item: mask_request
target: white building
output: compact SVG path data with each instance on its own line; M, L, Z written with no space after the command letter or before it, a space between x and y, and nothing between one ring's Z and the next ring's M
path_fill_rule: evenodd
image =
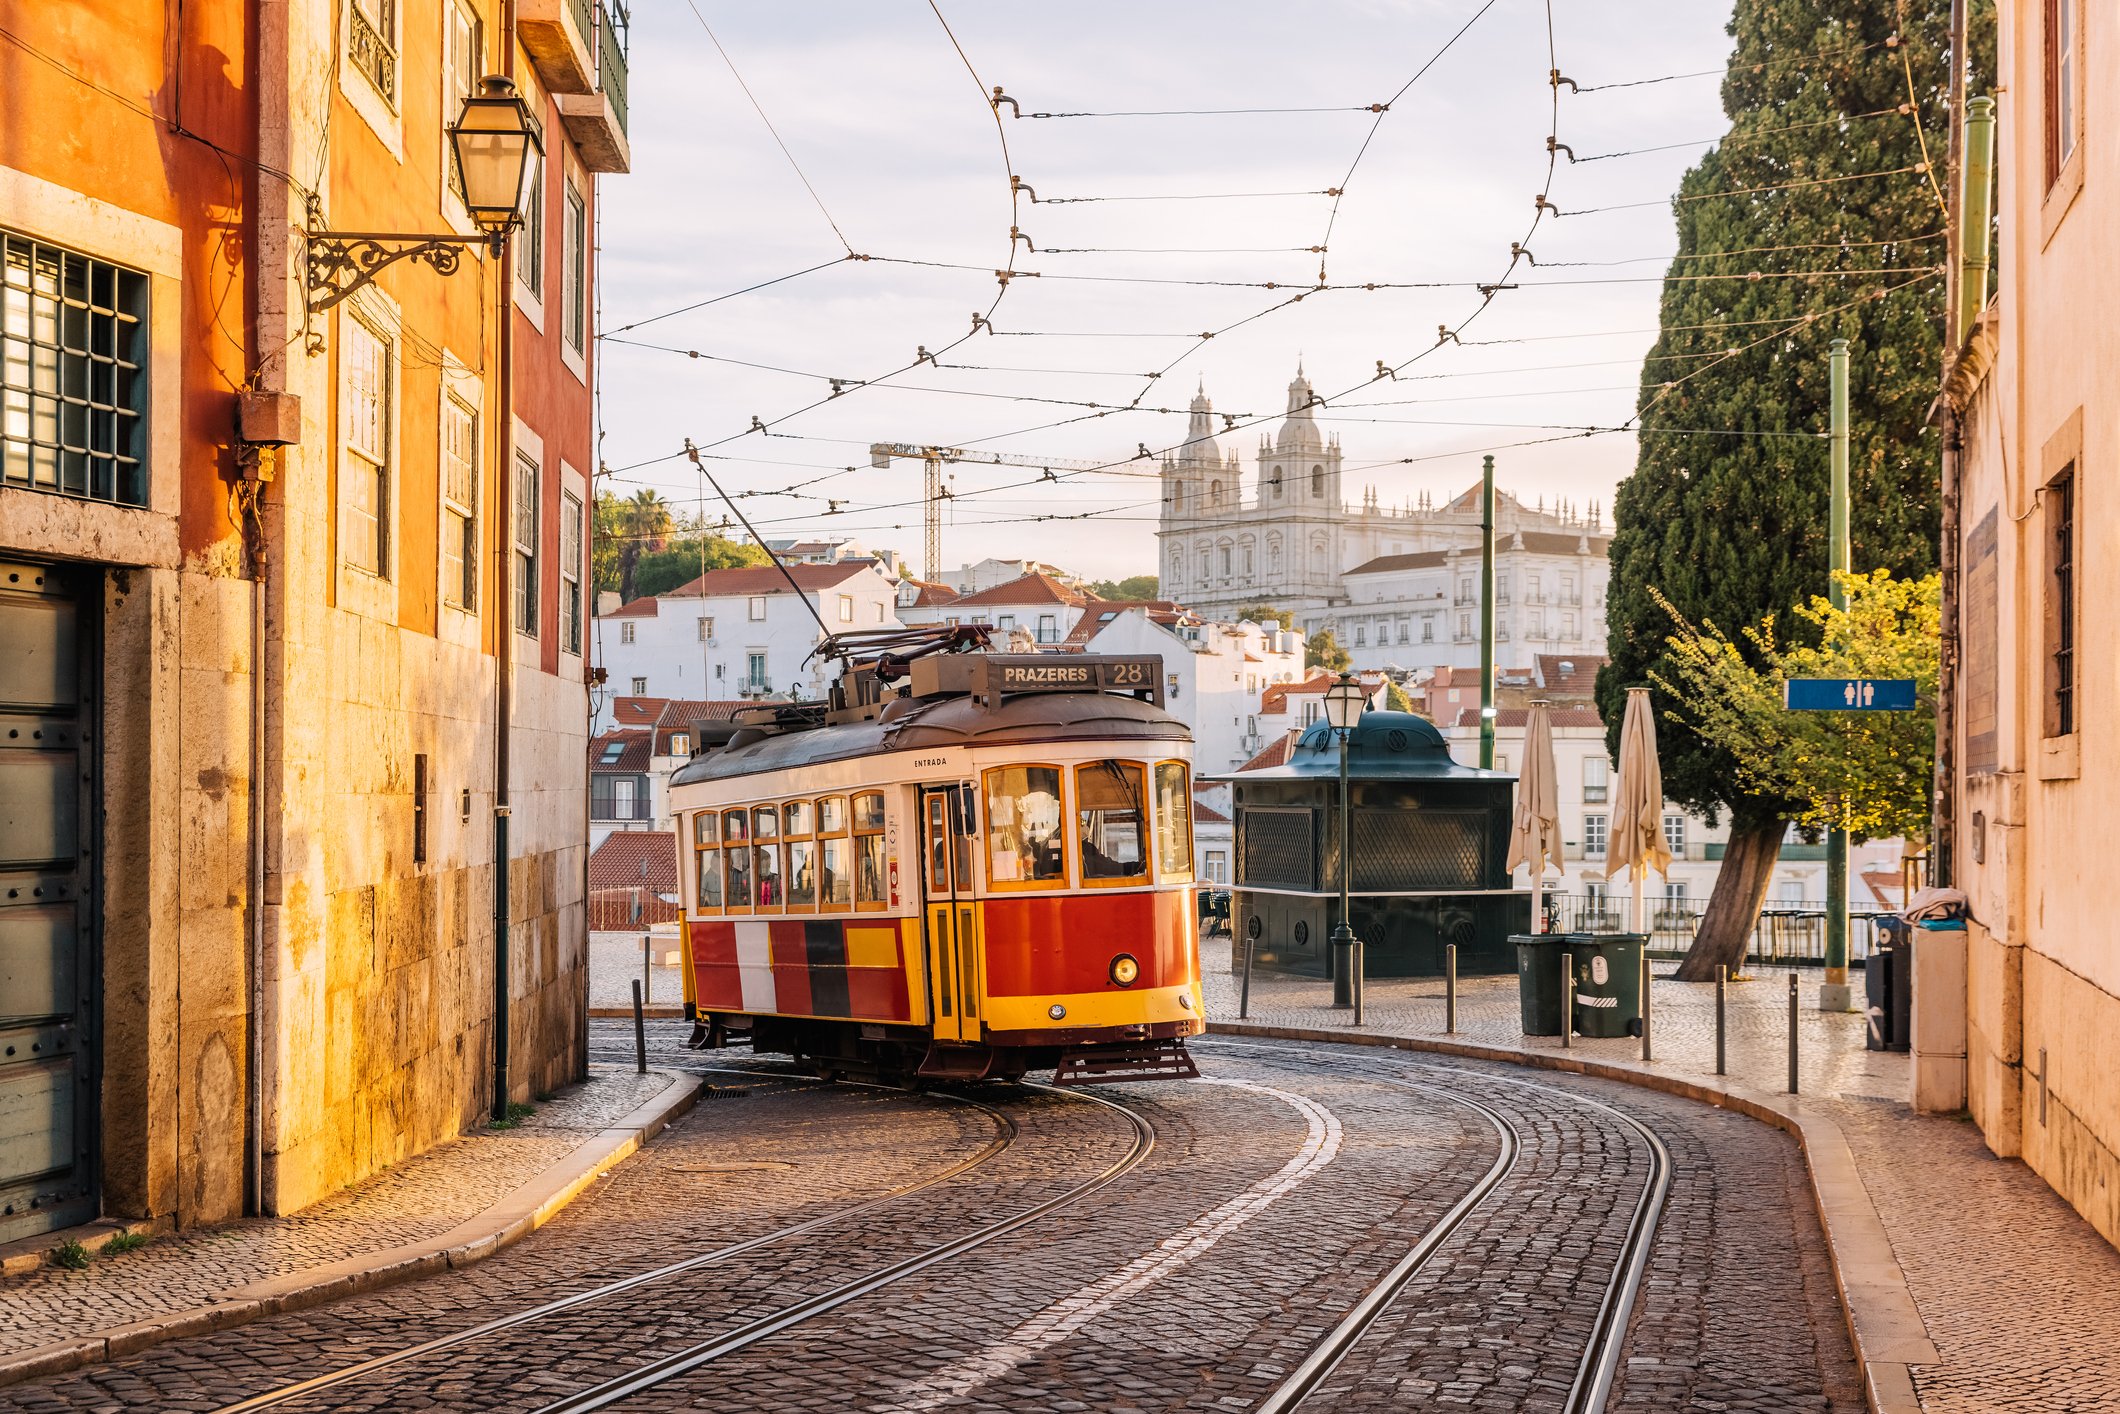
M897 626L894 585L868 559L788 567L801 594L772 566L717 569L667 594L637 599L596 620L597 650L611 696L715 699L822 696L831 675L830 665L809 657L822 636L819 619L833 632ZM594 726L600 731L611 723L608 708L600 708Z
M1303 634L1251 623L1232 624L1203 622L1170 606L1095 601L1065 646L1088 654L1157 655L1163 662L1165 711L1185 722L1194 735L1194 770L1200 774L1232 770L1256 751L1258 713L1265 693L1305 675Z
M1187 442L1162 465L1163 507L1158 535L1160 592L1210 617L1233 617L1244 607L1264 603L1291 611L1308 633L1330 628L1362 667L1417 667L1478 660L1477 571L1481 530L1477 486L1439 506L1424 497L1402 508L1385 508L1370 487L1355 507L1343 497L1341 443L1317 427L1314 390L1300 369L1288 389L1287 416L1274 437L1262 439L1248 490L1238 453L1219 448L1211 402L1202 391L1191 403ZM1496 495L1498 629L1526 651L1603 651L1607 535L1595 504L1584 514L1569 505L1529 508L1504 491Z
M961 566L957 571L943 572L939 580L960 595L976 594L1031 576L1045 576L1071 588L1080 588L1079 578L1053 565L1032 559L987 558L977 563Z

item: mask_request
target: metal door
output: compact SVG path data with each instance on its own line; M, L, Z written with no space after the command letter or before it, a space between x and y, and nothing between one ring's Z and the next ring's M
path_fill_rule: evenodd
M922 794L923 881L935 1036L938 1040L979 1041L981 1037L977 950L977 912L971 878L971 793L968 784L926 789Z
M0 560L0 1242L47 1232L93 1218L98 1210L95 1162L96 1115L94 1001L97 983L94 889L89 885L94 763L88 610L56 569Z

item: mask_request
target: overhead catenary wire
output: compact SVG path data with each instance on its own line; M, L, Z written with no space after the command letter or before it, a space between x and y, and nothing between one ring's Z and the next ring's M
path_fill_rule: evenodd
M1845 174L1712 192L1676 195L1656 200L1583 208L1570 211L1556 211L1557 215L1574 217L1616 211L1643 209L1732 197L1802 189L1866 179L1885 178L1927 172L1926 162L1889 170Z
M1570 154L1575 165L1640 155L1713 146L1726 148L1734 144L1741 146L1759 138L1824 127L1838 127L1847 123L1899 115L1907 111L1903 105L1856 114L1843 115L1774 127L1726 133L1719 136L1684 142L1668 143L1576 157Z

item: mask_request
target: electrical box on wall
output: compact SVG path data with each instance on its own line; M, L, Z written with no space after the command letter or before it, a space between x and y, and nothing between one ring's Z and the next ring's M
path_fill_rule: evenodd
M288 446L301 441L301 408L299 395L286 392L243 391L238 394L237 427L239 441L253 445Z

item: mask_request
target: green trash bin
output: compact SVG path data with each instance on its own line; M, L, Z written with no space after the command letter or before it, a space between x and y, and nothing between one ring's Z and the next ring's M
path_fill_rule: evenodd
M1639 934L1569 934L1576 987L1575 1030L1582 1037L1612 1038L1641 1035L1641 964L1647 936Z
M1561 955L1572 935L1557 934L1511 935L1510 942L1516 945L1519 965L1519 989L1522 1032L1528 1036L1561 1036L1562 990Z

